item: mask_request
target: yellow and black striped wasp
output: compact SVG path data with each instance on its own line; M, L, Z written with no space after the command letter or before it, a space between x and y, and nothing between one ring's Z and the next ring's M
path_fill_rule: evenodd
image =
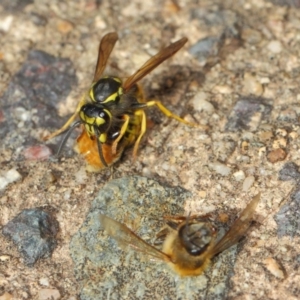
M74 128L82 124L84 129L77 141L77 151L84 155L88 163L97 169L109 166L118 160L124 149L134 143L133 156L136 157L137 152L141 139L146 131L146 119L145 108L152 106L156 106L167 116L175 119L183 123L193 126L194 124L190 123L169 111L160 101L155 100L146 102L143 92L137 82L140 80L164 61L176 53L187 42L187 38L184 37L158 52L155 56L151 57L145 64L132 75L123 82L120 78L112 76L107 76L101 77L104 71L109 57L118 39L117 33L112 32L105 35L100 42L97 62L92 85L87 92L82 98L78 104L75 112L65 124L59 129L44 139L48 140L68 130L58 150L59 155L70 134ZM77 117L79 117L79 121L74 122Z

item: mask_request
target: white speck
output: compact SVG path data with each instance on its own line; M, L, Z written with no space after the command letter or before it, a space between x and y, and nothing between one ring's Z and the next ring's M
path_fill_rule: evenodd
M87 175L86 171L84 167L81 167L75 174L75 178L77 183L80 184L84 184L87 180Z
M223 176L226 176L230 174L231 170L231 168L226 166L227 165L222 164L218 162L214 162L216 163L211 163L208 165L210 169L214 170L217 173Z
M39 283L44 286L49 286L49 282L48 278L40 278Z
M204 111L208 113L212 113L214 112L214 108L212 104L206 100L207 98L207 94L204 92L198 92L193 98L191 101L191 103L196 111Z
M0 176L0 190L1 190L5 189L7 185L20 179L21 177L20 173L16 170L15 169L11 169L6 172L2 173L2 176Z
M31 113L29 111L22 107L16 107L14 110L14 114L17 120L18 119L20 121L24 121L22 122L28 121L31 117Z
M236 181L240 181L244 180L245 176L245 173L241 170L236 172L233 174L233 175Z
M2 19L0 23L0 30L6 32L9 30L13 21L13 16L11 15L9 15L3 18Z
M268 49L273 53L277 54L281 52L282 51L282 47L281 42L274 40L270 42L267 46Z

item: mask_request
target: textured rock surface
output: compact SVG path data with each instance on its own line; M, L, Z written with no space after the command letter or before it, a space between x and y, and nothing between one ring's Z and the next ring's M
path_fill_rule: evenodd
M297 207L296 193L298 180L297 168L283 168L288 162L300 166L299 133L300 100L299 85L300 63L299 32L299 1L278 0L209 0L149 1L133 0L127 3L119 0L105 1L72 1L46 0L36 1L2 0L0 4L0 32L1 38L0 61L0 227L4 226L24 209L49 206L55 209L60 230L58 244L51 258L39 260L32 269L25 266L13 242L0 234L0 298L4 293L16 299L37 299L44 290L58 291L62 300L78 298L82 284L75 275L69 248L71 238L81 228L94 198L111 177L116 178L138 175L156 179L171 186L181 186L193 194L180 208L186 212L199 213L222 212L231 217L231 212L239 212L253 195L261 191L262 199L258 208L257 222L238 251L233 274L229 282L228 299L298 299L300 287L299 267L300 263ZM117 31L120 37L108 63L106 74L127 77L140 67L146 60L172 41L187 35L189 41L180 52L145 77L141 82L148 99L158 98L172 111L187 119L210 127L206 132L169 120L154 108L147 111L149 129L141 144L136 161L132 161L132 152L130 148L113 168L98 174L87 173L84 162L73 150L73 141L79 133L75 131L69 140L59 161L42 160L54 152L62 137L48 141L45 149L42 137L58 128L74 111L82 94L90 85L93 77L99 40L108 31ZM188 53L194 46L195 54ZM148 214L141 211L141 217Z
M136 234L152 245L156 235L164 225L163 216L170 215L183 215L183 204L191 197L190 193L179 187L168 187L150 179L134 176L136 177L127 177L111 181L105 185L93 202L86 220L80 230L72 239L70 248L72 257L75 263L75 273L81 286L80 298L87 300L108 298L113 299L152 299L156 295L163 299L224 299L229 289L228 280L233 274L233 268L236 255L236 246L234 246L217 257L211 267L202 276L182 278L169 269L165 263L151 259L147 254L135 252L129 247L128 251L122 251L113 239L107 236L103 229L99 220L99 214L105 214L130 226Z

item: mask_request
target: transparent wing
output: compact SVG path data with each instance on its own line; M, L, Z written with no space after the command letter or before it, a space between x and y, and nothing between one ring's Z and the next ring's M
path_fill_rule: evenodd
M96 66L95 71L93 82L95 82L99 80L106 66L109 57L113 49L115 44L118 39L118 35L115 31L110 33L106 34L102 39L99 45L98 58Z
M100 214L99 217L101 224L107 233L118 242L120 247L125 247L129 246L140 252L147 254L160 260L170 261L170 257L166 254L157 249L140 238L125 225L121 223L102 214Z
M210 257L212 257L217 254L225 250L238 242L244 235L250 226L254 212L260 200L260 193L254 197L242 212L238 219L235 221L227 233L221 239L212 249L210 252Z
M173 55L180 49L181 49L188 39L185 37L171 44L167 47L158 52L155 56L151 57L144 65L126 80L123 86L124 91L126 92L136 83L149 73L164 61Z

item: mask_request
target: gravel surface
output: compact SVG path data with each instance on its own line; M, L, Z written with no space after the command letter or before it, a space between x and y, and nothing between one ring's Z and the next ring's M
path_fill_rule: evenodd
M59 225L57 244L51 257L40 259L30 268L12 241L0 234L0 299L80 299L83 283L77 267L71 258L70 241L84 228L88 212L104 185L115 179L126 180L133 175L148 177L171 189L185 189L190 194L180 204L179 213L201 214L223 212L231 222L259 190L262 196L255 217L255 223L245 239L238 247L226 283L226 299L298 299L300 291L299 214L299 174L300 161L299 140L300 92L299 87L300 63L299 22L300 18L299 1L265 1L261 0L239 1L157 1L134 0L127 4L120 0L106 1L89 0L69 1L15 1L3 0L0 4L0 140L0 229L25 209L44 209L52 211ZM52 159L52 154L56 152L62 136L44 143L43 138L61 126L74 111L83 92L90 86L95 66L99 41L104 33L118 31L119 39L108 63L106 73L124 78L132 74L148 59L164 47L184 36L190 40L175 56L165 62L141 81L148 99L158 98L173 112L192 122L207 126L207 130L188 126L167 118L155 108L147 109L148 130L141 144L136 160L132 160L132 150L128 149L114 166L99 173L88 173L84 159L72 149L80 130L75 130L68 141L60 159ZM153 200L151 210L159 215L163 213L160 202ZM173 278L166 266L162 264L160 268L166 279ZM139 218L147 218L148 211L138 208ZM143 262L140 266L153 268L153 262ZM181 299L200 299L191 293ZM158 295L149 293L151 299L162 299ZM95 278L101 275L101 270L95 268ZM133 264L138 265L140 261L137 257ZM177 299L174 293L170 298Z

